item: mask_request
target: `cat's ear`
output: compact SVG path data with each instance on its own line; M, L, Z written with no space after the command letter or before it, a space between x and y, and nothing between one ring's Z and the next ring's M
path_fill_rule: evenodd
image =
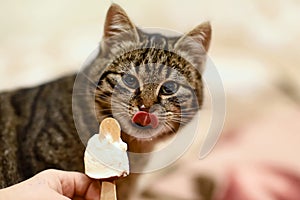
M178 48L186 46L193 46L198 45L202 46L203 50L208 51L210 45L211 37L212 32L210 23L209 22L205 22L197 26L191 31L181 37L176 44L177 49Z
M206 54L209 48L211 39L211 32L212 34L211 26L209 22L205 22L197 26L191 31L185 34L180 38L176 42L174 47L176 52L177 52L186 58L193 64L199 68L202 72L203 66L204 68L203 64L205 63L206 59Z
M137 31L135 26L131 21L124 10L118 5L114 3L110 6L110 7L107 13L104 28L104 32L103 39L105 40L109 40L122 37L126 34L126 37L130 36L130 38L125 38L128 39L137 40L138 36Z

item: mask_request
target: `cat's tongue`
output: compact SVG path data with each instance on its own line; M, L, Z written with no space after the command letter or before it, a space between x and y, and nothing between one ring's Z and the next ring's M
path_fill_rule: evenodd
M157 116L154 114L149 113L144 111L140 111L138 112L133 116L132 121L134 123L140 126L141 126L145 127L149 125L153 128L157 128L158 124L159 124Z

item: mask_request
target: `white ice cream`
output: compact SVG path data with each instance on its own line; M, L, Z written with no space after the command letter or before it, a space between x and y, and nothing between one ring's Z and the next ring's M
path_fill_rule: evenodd
M85 172L89 177L97 179L102 179L104 178L126 176L129 174L129 163L127 153L126 154L127 148L127 144L122 141L120 138L118 142L113 142L112 138L108 136L103 136L99 137L99 134L96 134L90 138L87 145L85 152L84 158L85 168Z

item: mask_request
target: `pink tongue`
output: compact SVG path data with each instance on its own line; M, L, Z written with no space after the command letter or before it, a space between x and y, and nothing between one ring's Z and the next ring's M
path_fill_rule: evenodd
M154 114L149 113L144 111L140 111L138 112L133 116L132 121L132 122L136 124L144 127L150 125L153 127L151 128L156 128L158 125L158 119L156 115Z

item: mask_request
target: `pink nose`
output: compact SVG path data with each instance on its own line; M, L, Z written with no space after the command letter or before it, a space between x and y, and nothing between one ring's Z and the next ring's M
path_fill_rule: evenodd
M139 111L133 116L132 121L132 122L140 126L145 127L150 125L153 128L157 128L158 124L159 124L157 116L154 114L143 111Z

